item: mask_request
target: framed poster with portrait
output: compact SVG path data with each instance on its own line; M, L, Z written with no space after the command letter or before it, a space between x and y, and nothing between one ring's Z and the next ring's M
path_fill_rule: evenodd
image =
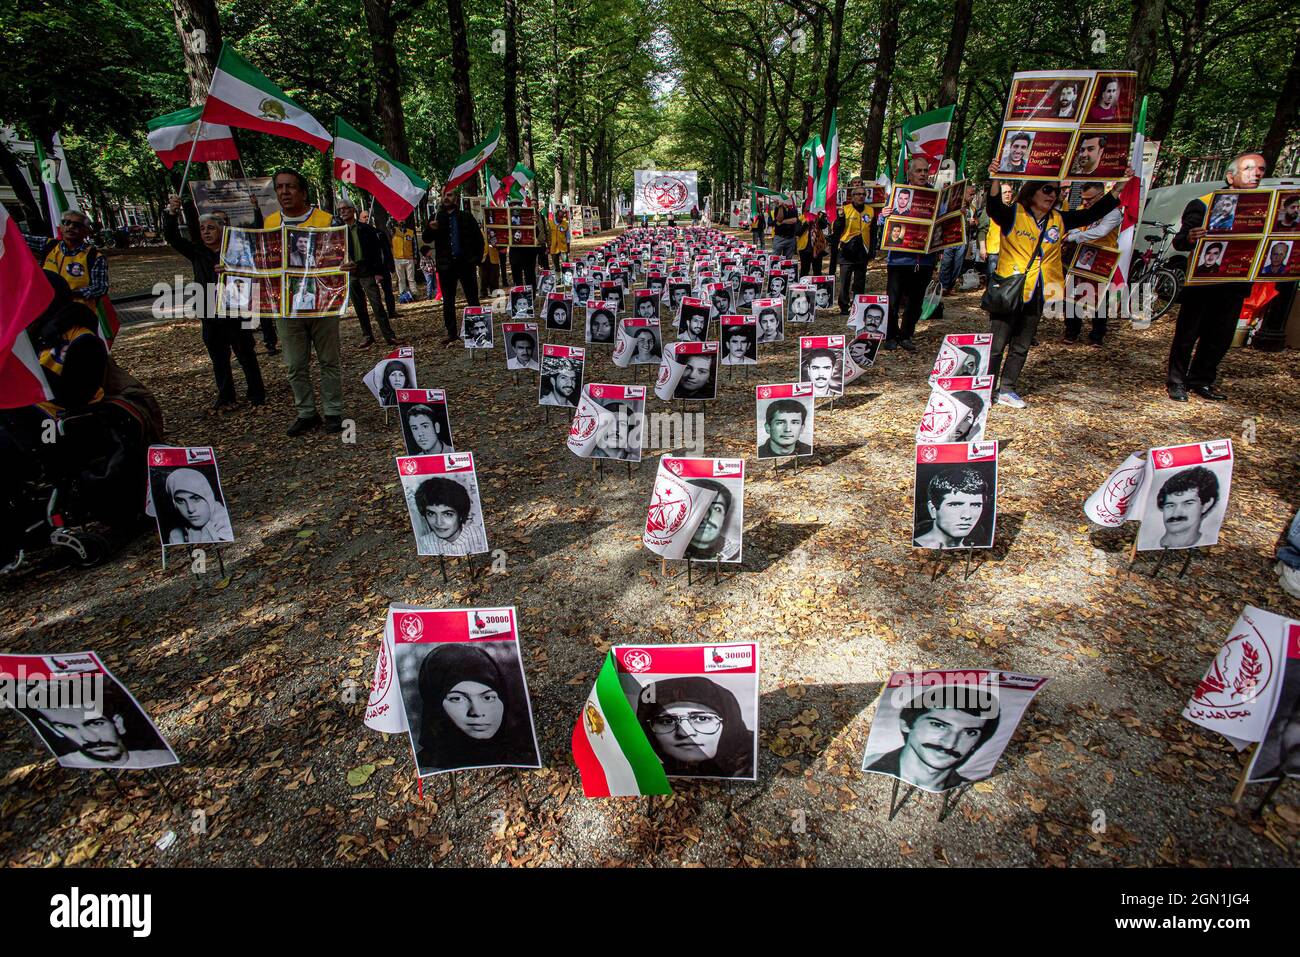
M617 338L612 355L613 363L620 368L626 368L632 365L659 365L662 358L662 335L658 319L642 319L633 317L620 320L617 327Z
M1074 256L1069 265L1068 273L1108 285L1118 265L1120 255L1118 250L1090 243L1080 243L1076 246Z
M565 293L552 292L545 296L544 314L545 328L551 331L568 331L572 329L574 306L574 301ZM612 341L612 337L607 341Z
M1046 180L1101 181L1121 179L1130 165L1135 114L1136 73L1132 71L1025 71L1014 74L996 150L998 167L995 178Z
M397 406L406 452L410 456L447 454L455 451L445 391L440 389L405 389L397 391Z
M506 354L506 368L510 371L519 371L524 370L539 371L539 345L537 324L533 322L504 322L501 327Z
M287 318L342 316L346 310L349 299L349 274L345 272L320 271L312 274L300 274L286 273L284 280L287 285Z
M931 383L940 378L980 376L989 374L992 335L987 333L972 334L948 334L942 341L930 377Z
M993 178L1005 178L1047 180L1059 180L1066 177L1073 151L1077 128L1039 128L1007 125L1002 128L997 148L998 166Z
M491 306L468 306L463 310L462 317L461 337L465 349L494 349L494 326Z
M1231 440L1222 440L1151 449L1148 456L1148 472L1139 499L1140 507L1135 517L1141 521L1136 543L1137 551L1196 548L1217 544L1228 506L1234 458Z
M885 339L885 332L866 331L857 334L848 344L845 355L845 367L844 380L845 384L852 382L861 376L872 366Z
M814 286L816 307L817 311L826 311L835 307L835 277L828 275L806 277L804 281Z
M611 649L621 686L654 753L668 777L757 781L759 721L759 651L757 643L617 646Z
M1222 239L1205 236L1198 240L1188 261L1185 284L1190 285L1249 281L1255 273L1256 262L1265 239L1232 237Z
M844 362L845 336L841 334L822 336L804 336L799 338L799 381L813 385L814 395L819 398L841 396L844 391Z
M467 556L488 552L488 545L473 456L469 451L442 454L399 456L396 460L399 478L417 546L417 553L422 556Z
M989 409L992 403L993 376L974 377L941 377L931 381L931 393L916 433L916 444L968 443L982 439Z
M725 365L757 365L757 325L754 316L734 315L720 316L721 356L721 363Z
M719 361L719 342L679 341L664 345L655 390L656 397L666 400L679 399L697 401L706 401L716 399Z
M376 731L407 734L420 778L461 770L498 767L538 768L541 762L520 649L516 608L433 609L389 606L364 723Z
M585 359L585 349L554 344L544 344L539 379L539 405L576 409L583 382Z
M760 385L755 388L755 413L757 456L760 460L788 457L807 456L813 454L815 401L812 382Z
M884 224L881 248L884 250L922 255L928 253L930 246L930 238L933 227L933 222L906 220L887 215Z
M577 411L573 417L567 442L569 450L580 457L640 463L642 456L646 392L645 387L598 383L584 385Z
M0 654L0 681L10 689L10 707L21 715L63 768L87 770L138 769L156 768L181 764L173 748L126 686L110 672L94 651L37 655Z
M148 481L145 514L154 517L162 546L233 542L235 538L226 498L222 488L215 453L212 447L180 447L150 446L147 452Z
M1048 683L1048 677L970 669L893 672L882 690L871 725L862 766L864 772L885 775L932 794L949 791L990 777L1035 695Z
M362 380L382 408L392 407L397 404L396 395L398 390L418 387L413 347L405 346L393 350L381 359Z
M666 559L685 559L738 563L742 562L743 536L744 459L684 458L665 455L660 461L648 508L642 542L648 550Z
M995 539L998 443L994 441L924 445L917 446L914 491L914 547L931 549L992 548Z

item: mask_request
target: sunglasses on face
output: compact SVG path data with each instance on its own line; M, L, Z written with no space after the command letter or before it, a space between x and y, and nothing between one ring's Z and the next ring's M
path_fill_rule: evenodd
M1051 185L1046 185L1039 188L1041 192L1051 195L1056 195L1058 192L1058 187Z

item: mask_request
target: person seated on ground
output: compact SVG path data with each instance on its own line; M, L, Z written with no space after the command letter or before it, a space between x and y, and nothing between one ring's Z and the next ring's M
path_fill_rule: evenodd
M71 504L106 525L121 544L140 528L146 478L145 449L163 438L163 420L160 407L148 389L118 366L99 336L86 325L91 316L58 274L45 273L55 295L48 308L27 327L53 398L36 406L0 411L0 536L0 570L17 555L31 505L25 500L25 486L42 478L73 481L78 489ZM49 420L57 425L56 442L45 441Z

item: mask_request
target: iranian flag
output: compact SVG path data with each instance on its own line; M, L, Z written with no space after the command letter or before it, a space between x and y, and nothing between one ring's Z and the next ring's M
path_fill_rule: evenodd
M455 162L443 190L453 189L470 178L482 167L498 146L501 134L501 125L499 121L485 140L463 155Z
M329 150L333 139L326 128L224 42L201 116L204 123L224 124L233 127L252 130L303 142L322 152Z
M430 187L430 182L424 179L412 168L392 158L376 143L367 138L340 117L336 116L333 149L334 176L345 183L353 184L369 193L397 220L406 220Z
M510 199L523 200L527 191L535 177L534 171L530 169L521 162L516 164L515 168L506 180L511 182L510 191Z
M488 173L488 188L490 201L492 205L504 205L509 193L508 186L496 178L494 174Z
M1119 252L1117 268L1112 278L1112 286L1123 286L1127 283L1138 223L1141 215L1143 171L1126 182L1120 198L1123 211L1123 218L1117 243ZM1130 155L1138 164L1142 163L1147 98L1144 96Z
M33 346L26 330L27 326L45 310L53 299L53 291L28 247L20 230L4 206L0 204L0 409L17 408L54 399Z
M905 165L910 156L921 155L929 159L931 176L937 171L946 151L950 129L955 110L955 104L903 120L898 178L901 183L906 179Z
M806 177L804 205L804 213L816 213L821 207L817 202L817 189L820 165L825 155L825 150L821 142L820 135L814 133L800 151L806 161Z
M660 761L654 752L621 686L613 653L608 652L592 690L575 725L572 736L572 752L581 777L584 796L591 797L630 796L673 793Z
M826 153L817 190L817 201L827 214L828 221L832 224L836 221L839 211L837 200L840 156L840 141L835 110L833 108L831 116L827 140Z
M230 126L204 123L201 118L203 107L196 106L175 111L148 121L147 141L165 167L170 170L176 163L192 160L200 162L238 160L239 155ZM191 143L194 150L191 157Z

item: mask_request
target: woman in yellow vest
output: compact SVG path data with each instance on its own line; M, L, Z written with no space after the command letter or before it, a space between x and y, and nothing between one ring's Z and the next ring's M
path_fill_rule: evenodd
M570 250L569 227L569 218L563 207L557 207L554 221L550 231L550 246L549 251L552 255L554 264L553 268L557 276L561 270L561 264L567 256Z
M1030 181L1023 183L1013 204L1003 202L999 181L991 178L987 207L991 225L999 229L998 257L981 305L988 312L993 338L989 372L994 376L998 404L1022 409L1026 402L1017 394L1018 381L1046 304L1057 305L1064 300L1064 270L1061 248L1067 231L1094 223L1117 207L1122 181L1110 195L1088 208L1065 212L1055 209L1060 190L1057 182ZM996 160L988 165L990 177L997 175L999 166Z

